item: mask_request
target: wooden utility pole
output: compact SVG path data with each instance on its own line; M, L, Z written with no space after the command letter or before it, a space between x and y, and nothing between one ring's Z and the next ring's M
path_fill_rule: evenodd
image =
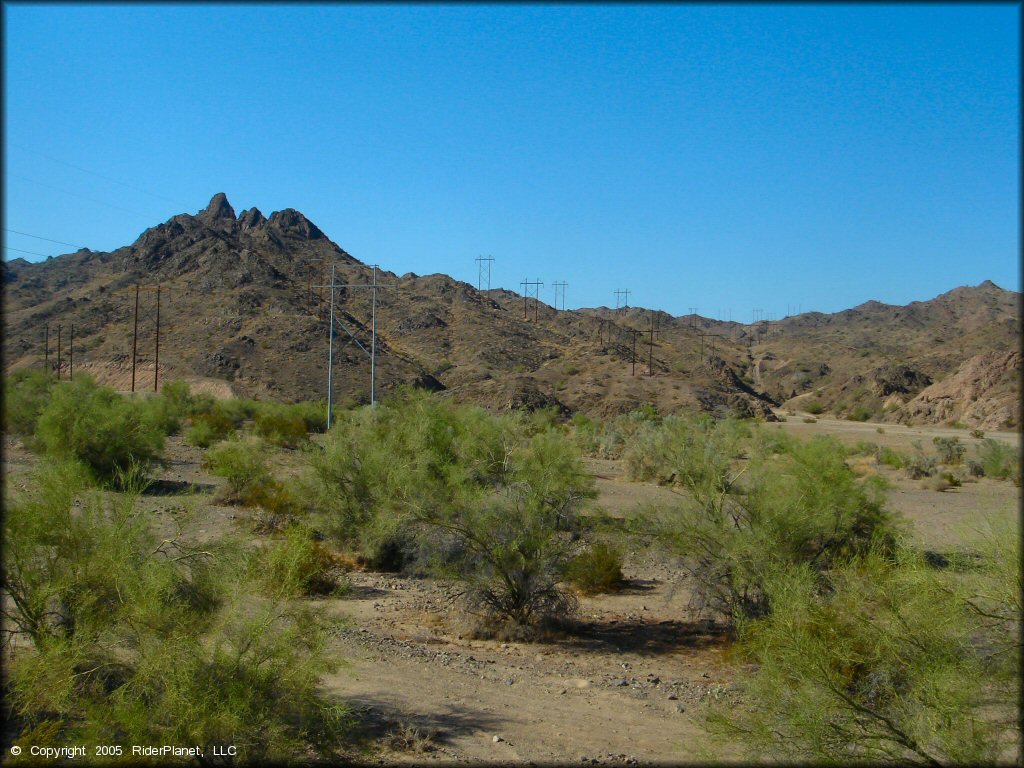
M61 335L62 327L59 323L58 327L57 346L57 377L59 381L61 378L62 350L61 343Z
M651 309L650 320L650 329L649 352L649 366L648 375L653 377L653 352L654 330L654 311Z
M70 370L69 371L69 380L73 382L73 349L74 327L72 322L70 329L69 357Z
M45 330L44 355L44 369L48 373L50 372L49 361L49 327L46 323Z
M133 394L135 390L136 376L137 340L138 330L139 291L140 287L138 283L136 285L133 338L132 355L132 370L131 391Z
M158 392L159 370L159 355L160 333L160 297L161 287L158 283L156 294L156 322L155 345L154 387L154 392Z

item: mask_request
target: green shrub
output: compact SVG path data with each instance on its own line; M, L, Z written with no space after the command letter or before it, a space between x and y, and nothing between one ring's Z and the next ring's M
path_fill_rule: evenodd
M246 504L253 495L261 492L273 483L273 478L267 466L265 445L259 439L244 439L223 441L206 453L205 464L212 473L227 480L225 500Z
M515 441L514 431L523 428L520 416L495 417L476 407L454 407L426 393L404 392L375 407L342 412L320 450L309 453L309 473L303 488L311 506L320 512L324 527L338 542L377 567L400 568L415 560L415 539L409 529L412 504L440 507L451 506L461 495L488 492L503 480Z
M825 406L821 402L817 401L814 401L807 404L805 408L806 412L814 415L818 415L822 414L825 410Z
M235 432L235 424L231 419L215 407L209 411L192 416L192 424L185 434L185 441L200 448L207 448L216 442L230 437Z
M57 383L56 379L47 372L36 369L24 368L15 371L5 378L3 388L3 432L29 438L34 435L39 416L49 402L52 390Z
M979 439L983 439L985 434L983 430L979 429L972 429L969 434L972 438Z
M276 404L263 404L248 398L229 398L217 401L214 408L230 420L236 428L241 427L245 421L255 418L260 409L266 405L274 408Z
M294 448L308 439L307 424L305 418L291 406L263 404L255 415L255 430L256 434L273 444L281 447Z
M344 708L326 699L318 686L322 675L336 668L326 652L330 629L320 614L278 598L257 598L238 551L215 543L195 549L178 538L156 537L130 495L114 497L93 492L82 495L82 478L73 468L44 466L28 491L8 498L5 519L4 599L4 623L23 632L26 642L6 662L5 703L22 733L14 739L51 747L63 744L235 744L240 762L337 757L345 731ZM72 514L75 497L82 501Z
M683 571L695 581L694 604L697 609L708 607L735 619L765 615L772 609L767 585L780 568L805 564L819 574L866 551L874 542L892 543L896 525L883 503L883 490L875 477L859 482L845 462L843 447L831 438L817 437L809 441L792 445L786 453L773 453L755 444L748 465L738 469L731 454L710 442L703 453L695 452L694 468L680 475L693 499L669 511L661 532L667 542L683 559Z
M551 426L545 427L521 415L493 416L478 408L456 406L424 393L406 392L375 407L342 414L320 451L310 452L309 497L327 532L378 568L426 567L463 581L470 610L523 625L572 608L572 599L559 586L578 525L576 513L580 501L592 495L592 481L582 468L576 448Z
M254 560L253 565L265 588L271 594L278 594L287 597L338 595L345 591L346 585L339 568L323 545L314 539L311 531L303 526L292 524L285 529L283 538L270 546L266 555Z
M1020 449L992 438L986 438L977 447L980 461L986 476L999 479L1011 479L1020 484Z
M855 445L847 449L847 454L851 456L877 456L880 450L878 444L869 441L859 440Z
M894 558L875 553L838 566L829 575L829 589L823 593L817 586L818 577L807 566L782 571L770 585L774 610L768 618L740 625L742 657L756 670L743 683L745 704L712 706L709 724L713 732L733 743L745 745L748 758L763 759L765 755L791 763L944 764L998 764L1006 747L1013 749L1016 712L1010 691L1016 681L1012 661L1020 652L993 654L1001 636L985 625L993 621L972 609L969 589L952 574L935 571L918 555L906 550ZM993 600L1007 617L1013 615L1013 602L999 604ZM988 605L985 614L998 615L996 606ZM1012 623L998 618L1003 627Z
M889 447L880 447L876 455L878 463L897 469L903 468L907 461L907 457L903 454Z
M566 570L566 579L584 594L595 594L613 592L622 586L623 580L621 552L604 542L597 542L570 561Z
M868 420L873 417L874 414L872 410L862 405L855 405L850 411L847 416L847 419L852 421L863 422Z
M932 439L936 447L940 462L947 465L959 465L966 451L966 446L960 443L960 439L956 437L950 438L936 437Z
M127 400L111 389L97 386L89 379L81 377L75 381L62 383L53 389L50 401L40 414L36 430L39 443L48 454L58 458L78 461L85 465L96 480L106 484L113 483L119 475L134 467L146 468L160 457L164 438L163 432L143 418L143 412L138 403Z

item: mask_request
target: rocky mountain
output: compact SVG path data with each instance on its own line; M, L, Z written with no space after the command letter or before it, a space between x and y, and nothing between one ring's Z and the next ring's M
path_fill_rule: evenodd
M219 193L196 215L181 214L145 231L134 243L111 252L80 251L33 264L20 259L4 263L4 368L57 363L59 326L62 374L70 373L68 349L73 325L75 368L123 390L130 389L134 343L136 390L152 390L158 353L160 381L183 378L208 391L290 399L326 397L330 291L324 288L334 267L338 288L335 292L333 390L336 402L365 402L369 399L371 329L377 328L376 388L383 395L402 383L438 390L455 399L498 408L553 406L561 411L611 415L651 402L663 413L691 409L770 417L774 406L797 409L812 404L840 415L886 419L1016 424L1020 359L1006 356L1020 346L1019 295L988 282L901 307L872 302L835 314L808 313L769 324L743 325L635 308L560 311L501 289L482 291L445 275L398 275L363 264L339 247L301 213L291 208L265 216L255 207L236 215L225 195Z

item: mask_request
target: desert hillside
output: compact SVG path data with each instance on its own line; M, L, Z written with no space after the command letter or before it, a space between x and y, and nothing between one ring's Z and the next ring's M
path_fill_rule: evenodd
M69 374L72 325L74 367L120 389L131 389L134 336L136 390L153 389L158 353L160 380L183 378L208 391L292 399L323 398L326 387L329 291L322 288L334 266L338 284L364 286L376 279L377 391L383 395L402 383L443 391L456 400L499 408L552 406L565 413L615 414L650 402L662 413L693 409L771 418L772 407L829 412L843 417L905 422L958 422L991 428L1017 426L1019 394L1020 294L987 282L975 287L960 287L931 300L897 307L872 301L836 314L806 313L771 323L739 324L636 308L559 310L501 289L482 291L445 275L399 275L362 264L336 244L301 213L291 208L265 216L255 207L237 215L222 193L195 215L181 214L145 231L134 243L110 252L79 251L34 264L18 259L4 263L4 341L6 369L46 364L57 365L59 338L62 375ZM344 287L335 293L334 396L339 403L369 400L371 330L374 318L371 289Z

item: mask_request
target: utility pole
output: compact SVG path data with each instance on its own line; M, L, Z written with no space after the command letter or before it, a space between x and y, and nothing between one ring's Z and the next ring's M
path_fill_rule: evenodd
M648 375L653 377L653 352L654 330L654 311L650 309L650 330L649 353L649 368Z
M330 285L320 287L327 287L331 289L331 300L330 333L328 385L328 429L331 423L332 383L332 364L334 325L335 320L334 305L334 288L367 288L372 289L372 298L371 321L372 335L371 350L367 351L350 330L341 323L350 336L363 351L371 358L370 406L374 408L376 403L375 390L376 325L376 295L378 289L394 287L396 284L382 284L377 282L377 272L379 268L378 264L371 265L373 270L373 276L371 284L335 284L335 265L332 263L332 277Z
M158 282L156 294L156 322L155 345L154 385L154 392L158 392L159 368L159 353L160 331L160 297L161 287Z
M69 380L73 382L73 349L74 327L72 322L70 329L69 359L70 368L69 373Z
M616 289L615 293L616 295L616 310L618 311L620 309L620 305L623 295L625 298L624 304L622 304L622 308L628 308L628 296L630 292L628 289Z
M62 357L61 334L62 327L59 323L58 327L57 344L57 377L59 381L61 378Z
M50 373L49 360L49 327L46 323L45 330L44 363L44 369L48 374Z
M559 293L561 293L561 309L564 310L565 289L569 283L562 281L555 281L553 285L555 289L555 308L559 309Z
M135 301L134 324L133 336L132 357L132 372L131 391L133 394L135 390L136 372L137 340L138 328L139 292L140 288L138 283L136 284Z
M631 376L635 376L636 360L636 341L638 336L642 334L642 332L635 329L629 329L632 336L632 365Z
M539 315L539 288L544 285L539 279L532 281L525 279L520 283L524 288L524 319L528 319L527 305L529 294L529 290L532 286L534 290L535 306L535 323Z
M482 286L484 281L484 275L486 272L486 282L488 292L491 288L491 269L494 259L492 256L483 257L478 255L475 260L478 264L478 290L482 290Z
M334 307L335 285L335 264L332 263L331 284L330 318L329 335L329 354L328 377L327 408L327 425L328 431L331 427L332 423L333 381L332 379L333 367L333 347L334 325ZM372 402L372 387L371 389L371 404Z

